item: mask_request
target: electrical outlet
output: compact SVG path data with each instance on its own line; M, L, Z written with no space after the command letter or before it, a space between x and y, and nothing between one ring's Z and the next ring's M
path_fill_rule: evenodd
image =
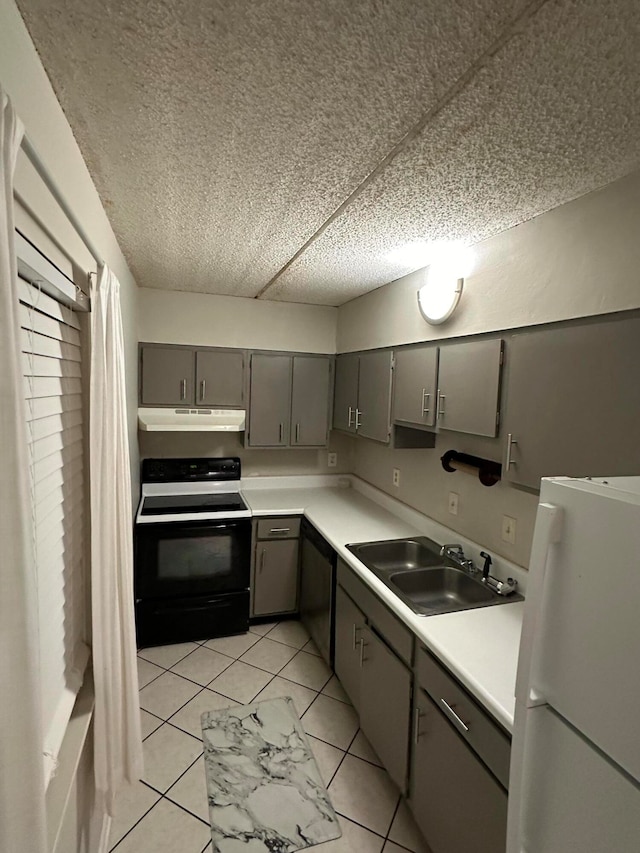
M515 544L516 536L516 529L517 523L515 518L505 515L504 514L502 521L502 540L511 544Z
M337 465L337 453L335 452L329 452L328 455L328 462L327 460L328 467L336 467Z
M458 513L458 505L459 497L458 493L450 492L448 498L448 510L450 514L457 515Z
M399 487L400 483L400 471L398 468L394 468L393 471L393 486L398 487Z

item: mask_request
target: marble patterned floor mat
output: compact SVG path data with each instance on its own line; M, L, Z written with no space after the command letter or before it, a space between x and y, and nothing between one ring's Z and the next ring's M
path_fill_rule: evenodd
M286 697L204 713L202 719L206 781L214 851L227 853L288 853L341 837L341 830L291 698Z

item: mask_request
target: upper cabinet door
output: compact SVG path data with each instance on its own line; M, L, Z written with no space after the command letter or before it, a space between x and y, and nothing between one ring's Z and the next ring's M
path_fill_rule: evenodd
M466 342L442 346L439 357L437 426L442 429L492 437L497 436L501 369L503 341L497 339Z
M506 390L504 480L539 489L541 476L606 476L640 474L640 454L637 428L640 423L640 317L562 328L554 328L513 335L508 341L508 372Z
M414 348L398 350L395 354L394 388L393 397L393 420L425 426L435 426L438 359L438 346L422 346Z
M291 357L283 355L255 354L251 355L251 392L249 418L249 446L260 447L269 447L288 446L290 431L291 379Z
M196 354L196 404L211 406L217 408L241 408L244 404L244 376L245 352L237 350L198 350Z
M357 433L364 437L388 443L390 436L390 423L392 368L393 353L389 351L372 351L360 354L360 367L358 393L357 420Z
M356 410L358 403L359 356L352 354L337 355L336 361L335 384L333 418L333 428L354 433L356 432Z
M194 355L192 350L175 347L141 346L140 404L144 406L194 406Z
M291 434L290 441L292 446L326 446L328 441L329 419L329 397L331 360L327 357L293 356L293 365L291 419Z

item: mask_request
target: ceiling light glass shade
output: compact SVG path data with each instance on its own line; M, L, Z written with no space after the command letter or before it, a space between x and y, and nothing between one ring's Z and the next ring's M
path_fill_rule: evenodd
M444 323L453 313L459 302L463 288L464 279L451 276L438 275L430 277L426 284L421 287L417 293L419 309L425 320L432 325L438 325Z

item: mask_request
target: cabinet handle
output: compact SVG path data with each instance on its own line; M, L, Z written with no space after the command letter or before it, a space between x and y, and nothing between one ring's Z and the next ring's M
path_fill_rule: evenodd
M290 532L290 528L271 528L270 530L270 534L282 534Z
M188 379L182 379L180 382L180 397L181 401L182 401L186 400L187 380Z
M296 422L295 433L295 440L297 444L299 442L300 434L300 424Z
M441 417L445 415L444 403L446 396L440 392L438 388L438 417Z
M282 443L283 437L283 425L281 422L279 425L279 443Z
M361 424L360 417L362 413L360 409L356 408L355 413L355 424L356 430L360 428Z
M424 714L417 705L414 710L414 744L418 744L421 735L420 730L420 719Z
M457 714L452 706L450 706L444 698L440 698L440 702L444 709L448 717L457 725L462 728L465 732L469 732L469 727Z
M349 406L348 409L348 427L352 427L352 418L353 410L351 406Z
M262 573L264 566L266 554L266 550L267 549L263 548L261 553L261 557L259 567L259 574L263 574Z
M353 623L353 651L355 652L356 650L358 641L357 640L357 633L359 629L355 623Z
M517 463L511 458L511 454L512 446L518 444L517 440L513 439L513 434L509 433L507 436L507 448L506 465L506 469L509 470L512 466L517 468Z
M364 648L366 644L363 638L359 639L360 650L359 663L361 669L363 667L364 659Z
M202 379L200 383L200 402L203 402L205 398L206 390L206 380Z
M421 405L422 417L429 413L430 409L429 407L425 407L427 402L430 398L431 395L423 387L422 392L422 407Z

